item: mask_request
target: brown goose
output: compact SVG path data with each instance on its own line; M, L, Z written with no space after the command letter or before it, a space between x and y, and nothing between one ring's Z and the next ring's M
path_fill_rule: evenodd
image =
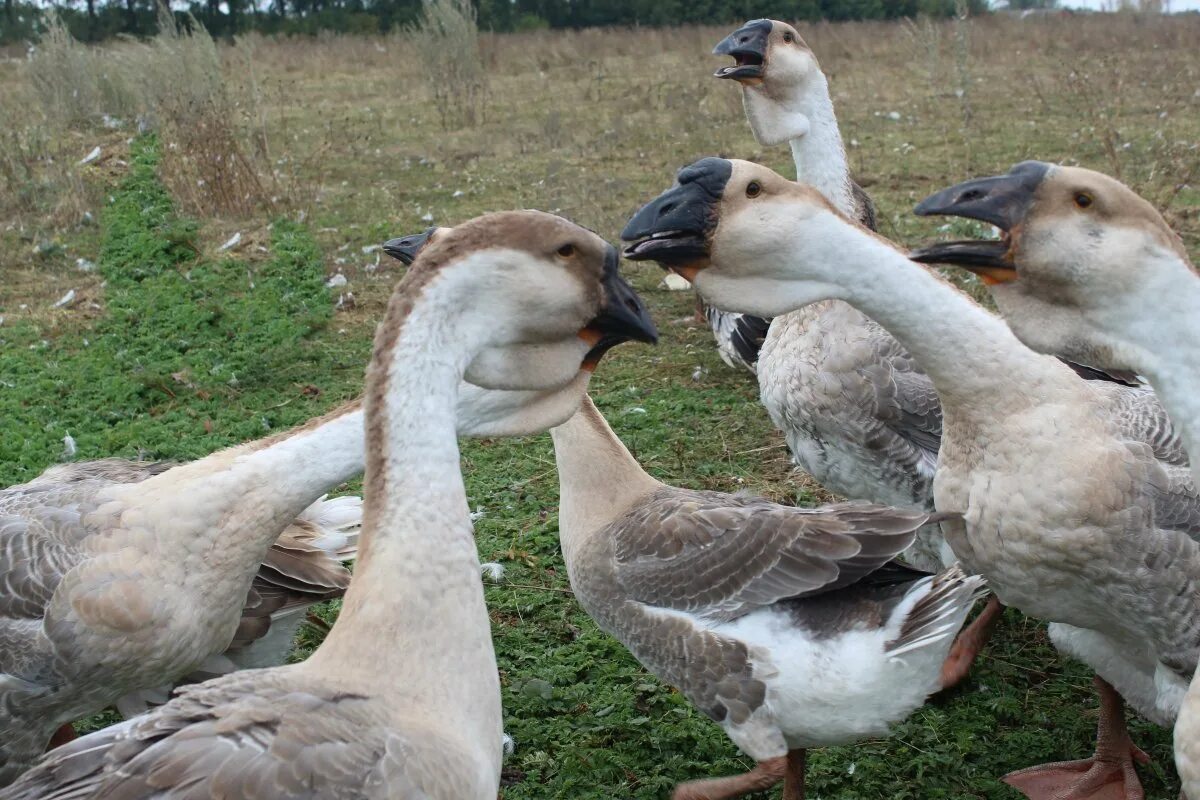
M1194 351L1200 336L1196 321L1200 310L1200 283L1183 243L1153 207L1122 183L1092 170L1025 161L1007 174L965 182L933 195L918 206L917 213L956 215L995 224L1003 231L1001 240L938 243L913 254L918 260L954 264L976 272L990 286L998 306L1016 335L1036 350L1059 352L1137 371L1147 376L1183 433L1191 456L1200 453L1200 359ZM1200 800L1200 683L1193 679L1181 706L1175 728L1175 758L1186 798ZM1143 424L1161 439L1174 441L1172 426L1151 418ZM1200 484L1200 461L1192 460L1193 481Z
M730 308L771 314L832 297L851 303L886 326L923 365L942 399L945 425L934 488L937 509L964 515L943 524L947 541L966 569L982 574L1002 601L1049 622L1054 644L1095 668L1102 702L1097 751L1092 758L1015 772L1006 778L1033 798L1141 797L1134 765L1146 757L1131 741L1123 717L1124 700L1159 724L1172 724L1200 653L1200 497L1188 471L1157 425L1147 428L1129 408L1157 406L1152 391L1082 380L1059 360L1032 352L997 318L933 273L907 259L892 244L846 219L815 191L749 162L706 158L681 171L679 184L642 209L627 227L634 253L689 272L699 292Z
M284 625L265 626L266 614L285 615L295 609L297 550L312 547L306 536L291 536L272 551L281 534L326 492L362 471L364 463L363 412L356 401L289 432L231 448L191 463L163 467L107 468L107 478L66 482L62 501L49 502L54 474L11 492L0 517L0 587L0 736L0 787L31 765L61 726L118 703L127 715L142 710L147 702L160 702L173 683L226 671L237 665L262 666L282 648ZM537 347L520 343L482 349L466 369L468 379L456 394L465 435L491 436L518 429L525 414L553 414L574 395L553 392L537 401L496 389L557 386L576 375L578 363L594 343L570 337ZM299 622L293 613L286 626ZM232 647L232 658L220 656Z
M603 336L602 347L631 337L652 340L656 334L638 298L616 273L617 252L597 236L560 218L538 212L491 214L458 227L442 246L430 248L401 281L379 328L367 381L365 510L359 561L340 619L318 651L302 664L236 673L186 688L166 705L57 749L0 795L5 800L99 797L213 798L366 797L495 800L501 755L501 715L498 678L457 448L459 429L525 433L559 423L576 409L589 375L579 369L590 347L585 341ZM466 412L458 395L475 356L495 346L559 346L558 386L496 394L499 410L480 395Z

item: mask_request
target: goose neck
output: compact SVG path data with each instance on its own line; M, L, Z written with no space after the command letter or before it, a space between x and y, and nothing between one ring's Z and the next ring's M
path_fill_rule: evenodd
M556 463L560 479L560 499L559 524L564 555L569 562L573 548L581 537L609 523L628 511L636 502L662 485L644 471L589 398L585 397L578 412L569 421L551 430L555 451Z
M391 681L393 675L404 674L404 683L385 693L391 703L432 713L473 742L495 742L498 771L500 731L499 685L456 438L456 400L460 380L474 352L487 342L488 327L458 304L455 281L445 268L425 284L398 290L376 335L375 352L367 377L365 428L367 445L363 527L356 570L336 626L314 657L313 665L360 677L368 686Z
M844 214L852 218L857 215L852 191L849 167L843 140L824 76L819 74L812 79L818 83L801 94L792 102L793 114L802 115L807 121L806 131L788 139L797 173L797 180L812 186L819 191Z
M795 257L836 270L828 295L846 301L884 327L915 359L932 380L946 410L989 419L999 412L1014 411L1031 403L1051 385L1062 382L1064 368L1055 359L1033 353L1016 339L1004 321L985 309L930 270L912 262L888 242L840 219L835 225L823 226L826 235L797 237Z

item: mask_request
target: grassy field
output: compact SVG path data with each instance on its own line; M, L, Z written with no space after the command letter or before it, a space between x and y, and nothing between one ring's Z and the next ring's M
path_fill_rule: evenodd
M135 138L130 115L117 127L54 113L54 101L22 60L0 61L0 110L23 116L0 139L0 397L0 481L24 481L64 456L63 436L74 437L78 457L190 458L297 423L359 392L372 329L399 272L373 245L432 223L452 224L487 210L533 207L561 213L613 239L629 213L668 184L675 169L699 156L719 153L754 159L790 174L787 149L762 150L749 135L735 87L708 77L720 61L706 55L727 29L690 28L482 36L488 84L476 127L444 129L422 78L419 48L406 39L249 40L220 50L230 130L257 171L245 201L223 211L185 156L202 145L165 121L157 137ZM879 205L883 233L911 245L937 233L936 223L911 216L912 204L936 188L1028 158L1077 163L1118 174L1163 207L1195 255L1200 251L1200 50L1200 19L1097 17L1022 23L1000 19L945 24L816 26L802 30L828 72L853 167ZM571 597L556 542L557 483L549 437L467 443L463 461L482 559L505 564L506 579L487 589L514 752L506 763L503 798L664 798L677 781L749 767L716 727L650 676L582 614ZM996 776L1037 762L1088 755L1097 718L1088 671L1051 650L1041 625L1011 611L970 682L918 712L889 739L814 753L809 761L811 798L1014 798ZM785 447L758 404L754 381L719 362L706 329L694 323L691 294L660 291L655 268L625 269L651 306L663 335L659 347L624 346L605 361L593 384L595 397L617 431L651 472L677 485L723 490L750 489L781 500L815 502L821 491L790 471ZM1173 800L1178 792L1167 733L1138 721L1133 736L1155 759L1142 773L1149 799ZM305 631L296 659L319 643L316 629ZM343 287L322 285L335 272L348 279ZM100 158L77 165L97 145Z

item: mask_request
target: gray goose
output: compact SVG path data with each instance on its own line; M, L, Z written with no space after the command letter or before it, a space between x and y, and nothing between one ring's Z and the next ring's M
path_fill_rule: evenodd
M981 573L1000 600L1048 622L1055 645L1093 667L1102 703L1097 748L1092 758L1021 770L1005 777L1032 798L1142 797L1134 765L1146 757L1130 740L1123 718L1124 700L1158 724L1173 724L1200 650L1200 497L1166 420L1152 392L1082 380L1059 360L1029 351L1004 323L933 273L910 261L890 243L846 219L817 192L749 162L707 158L681 171L679 184L648 205L627 226L636 255L689 270L700 293L729 308L770 315L835 296L854 305L886 326L924 366L942 398L945 426L934 487L937 510L963 514L942 524L947 542L966 570ZM1141 394L1143 403L1112 402L1116 391Z
M760 354L757 372L762 403L785 438L797 464L833 494L899 506L933 509L933 484L942 432L942 407L929 377L896 338L857 308L832 298L774 318ZM718 43L713 53L733 57L735 64L717 69L715 77L740 83L746 115L757 141L767 147L789 143L799 180L820 192L843 215L875 230L875 207L867 194L852 178L827 79L815 56L793 25L761 18L747 23ZM947 686L963 680L1003 609L994 597L962 636L947 665ZM923 529L904 559L931 572L953 561L938 528ZM1070 364L1085 379L1131 383L1132 376Z
M362 504L357 496L327 500L318 496L271 542L241 599L209 596L204 599L236 621L233 635L223 648L219 642L183 670L150 666L146 676L104 685L113 674L104 668L92 675L61 660L73 647L74 634L44 627L55 615L51 608L63 580L84 566L106 528L89 524L110 490L142 483L175 468L175 464L108 459L50 467L35 480L0 490L0 578L7 590L0 596L0 718L0 786L11 780L48 746L73 739L72 720L114 704L127 718L165 700L176 681L193 681L231 670L283 662L310 605L342 595L351 576L342 562L354 557ZM119 651L123 641L119 635L100 647L110 662L124 657ZM150 661L171 647L143 649Z
M430 248L401 281L379 328L367 381L365 506L359 561L339 620L320 648L305 663L236 673L186 687L167 705L54 750L0 795L5 800L99 797L126 798L429 798L433 800L495 800L502 756L499 684L455 437L463 429L522 435L560 422L576 410L590 374L580 364L596 360L590 340L601 337L600 348L633 337L651 341L656 334L638 298L616 273L617 251L595 235L558 217L531 211L488 215L458 227L442 246ZM458 397L475 356L488 349L510 345L549 347L558 357L559 384L521 392L519 376L508 376L514 391L478 395L468 404Z
M1200 282L1182 241L1151 205L1117 180L1087 169L1025 161L1003 175L968 181L931 196L917 207L918 214L943 214L972 218L998 226L1003 236L998 240L937 243L913 254L917 260L959 265L978 274L991 289L998 306L1016 335L1035 350L1057 352L1146 374L1182 432L1191 456L1200 451L1200 357L1197 353ZM1187 799L1200 800L1200 685L1193 678L1175 724L1175 760ZM1159 423L1159 438L1173 441L1171 426ZM1192 461L1193 482L1200 484L1200 462Z
M854 503L809 509L784 506L749 496L680 489L660 483L643 470L588 398L571 421L552 430L560 481L560 539L575 597L601 628L622 642L649 671L676 687L703 712L719 723L734 743L757 763L748 774L682 783L674 792L674 800L718 800L769 788L783 779L785 800L803 798L805 749L881 736L942 687L941 666L983 582L954 568L934 576L889 562L911 545L916 530L930 519L928 512Z

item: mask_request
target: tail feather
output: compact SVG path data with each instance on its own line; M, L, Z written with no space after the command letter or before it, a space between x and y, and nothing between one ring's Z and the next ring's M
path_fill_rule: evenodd
M324 495L302 512L299 518L311 523L316 529L316 537L310 542L343 561L356 558L363 511L362 498L357 496L345 496L329 499Z
M898 637L885 645L885 652L892 658L897 658L916 650L955 637L974 603L988 592L982 576L969 576L957 565L921 583L930 587L928 593L917 601L904 620Z
M709 306L705 306L705 316L716 339L720 356L725 363L732 367L741 367L753 373L756 372L756 362L770 325L770 320L750 315L728 312Z

